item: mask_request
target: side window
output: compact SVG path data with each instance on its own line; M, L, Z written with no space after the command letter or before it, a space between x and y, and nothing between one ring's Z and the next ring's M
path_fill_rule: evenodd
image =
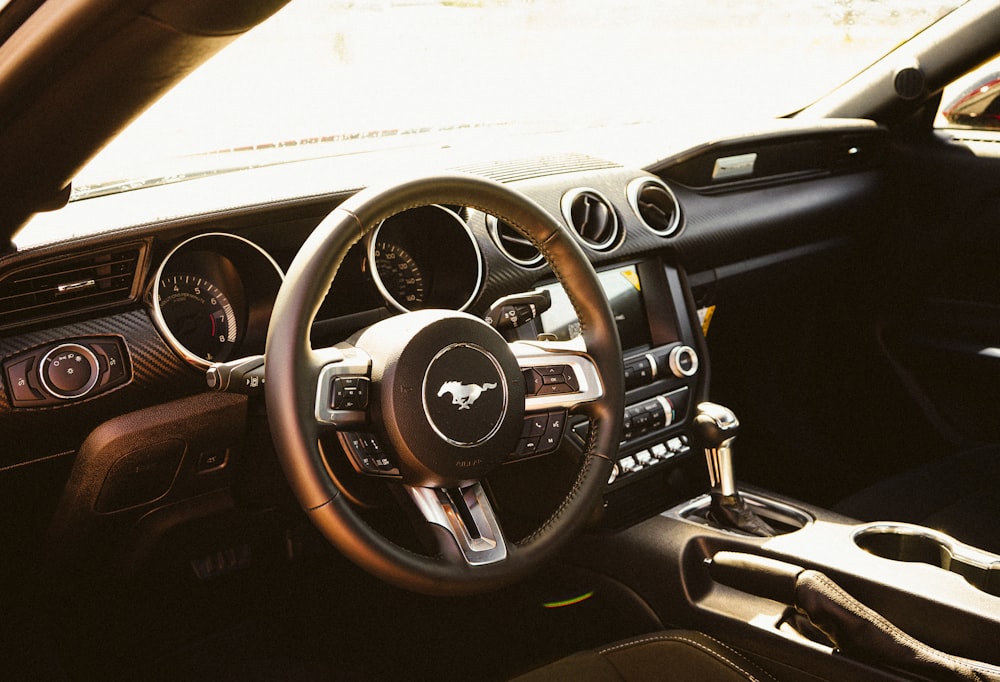
M937 121L937 128L957 128L1000 131L1000 58L997 58L954 82L945 88Z

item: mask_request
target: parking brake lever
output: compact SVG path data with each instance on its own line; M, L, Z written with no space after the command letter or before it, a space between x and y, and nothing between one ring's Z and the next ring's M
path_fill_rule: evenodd
M921 679L946 680L974 680L982 682L1000 682L1000 667L943 652L927 644L897 627L884 616L858 600L824 573L767 557L729 551L719 551L708 562L709 575L717 582L747 593L788 605L808 620L808 625L826 637L829 645L853 659L917 675ZM813 638L800 621L792 623L803 635Z
M739 423L735 415L730 409L711 402L704 402L697 405L698 412L694 420L696 438L705 450L711 488L711 506L709 512L710 518L722 527L733 528L753 535L766 537L777 535L776 531L747 505L736 487L732 458L732 444L739 430Z

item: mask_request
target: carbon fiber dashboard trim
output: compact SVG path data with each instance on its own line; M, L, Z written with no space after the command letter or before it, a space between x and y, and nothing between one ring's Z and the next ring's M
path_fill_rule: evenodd
M186 365L165 345L144 308L123 313L49 329L25 333L0 339L0 357L7 357L38 346L80 337L117 334L124 338L131 361L133 373L131 381L120 387L94 397L54 406L37 408L12 408L6 384L0 392L0 439L5 445L0 451L0 467L6 467L76 450L90 432L101 423L115 416L205 390L203 375ZM0 371L0 384L5 384L7 378Z

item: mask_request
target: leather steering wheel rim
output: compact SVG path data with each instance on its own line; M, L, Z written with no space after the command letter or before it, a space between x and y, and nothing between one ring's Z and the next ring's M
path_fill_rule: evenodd
M277 454L295 496L319 531L349 559L385 581L413 591L439 595L457 595L490 591L519 579L551 557L585 525L606 484L618 446L624 406L624 384L621 349L614 317L593 267L573 236L542 207L506 185L473 175L449 174L416 179L382 189L361 190L330 213L309 237L290 266L273 308L266 345L266 396L268 417ZM541 251L565 289L579 317L586 353L597 369L604 392L600 398L574 407L574 412L589 417L591 426L575 481L556 511L530 536L508 544L504 561L473 566L446 556L425 556L403 549L370 527L328 475L318 443L320 427L315 418L317 360L309 342L312 322L348 249L382 221L405 210L431 204L463 205L497 216L520 230Z

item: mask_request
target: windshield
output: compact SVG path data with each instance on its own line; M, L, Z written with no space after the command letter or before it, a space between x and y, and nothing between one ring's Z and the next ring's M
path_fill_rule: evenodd
M626 0L615 2L583 2L579 0L294 0L287 8L229 47L161 100L107 148L75 179L73 199L185 179L206 173L279 163L298 158L362 153L388 147L461 144L466 139L486 139L504 148L525 141L533 151L549 133L559 133L559 144L635 165L650 163L686 140L697 141L798 109L831 89L958 4L944 0L813 0L790 3L785 0ZM591 143L581 149L576 137L586 135Z

